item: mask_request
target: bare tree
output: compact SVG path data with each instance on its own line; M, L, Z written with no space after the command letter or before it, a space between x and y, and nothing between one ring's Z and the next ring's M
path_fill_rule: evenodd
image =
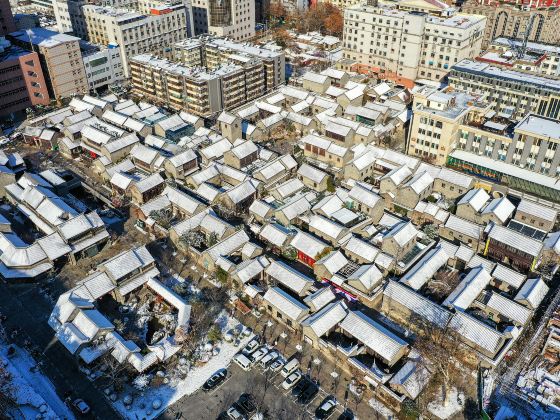
M458 333L447 325L437 325L417 316L415 321L419 331L414 346L420 354L420 363L429 371L433 373L432 381L432 385L441 390L441 399L444 406L449 402L449 392L452 384L456 382L454 378L458 378L462 375L457 367L458 363L466 361L468 355L463 342Z

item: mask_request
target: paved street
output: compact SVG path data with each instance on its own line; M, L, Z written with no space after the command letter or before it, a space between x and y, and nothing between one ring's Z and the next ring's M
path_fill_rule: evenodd
M5 323L7 333L18 326L22 331L16 338L16 342L21 346L26 338L32 343L32 347L45 355L39 359L43 362L42 371L51 381L55 385L58 395L62 397L66 392L71 391L73 396L83 398L90 406L92 410L90 418L104 419L114 419L119 417L103 396L77 367L77 363L72 356L58 341L54 340L54 332L47 323L48 315L52 309L51 305L44 297L40 295L36 284L9 285L0 282L0 293L3 297L0 303L0 312L8 317Z

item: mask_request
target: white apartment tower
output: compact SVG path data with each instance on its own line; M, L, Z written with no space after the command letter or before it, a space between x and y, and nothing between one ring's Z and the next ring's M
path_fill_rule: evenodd
M237 41L247 40L255 36L255 0L193 0L192 5L192 9L194 25L194 31L196 35L205 34L209 34L221 37L227 37Z

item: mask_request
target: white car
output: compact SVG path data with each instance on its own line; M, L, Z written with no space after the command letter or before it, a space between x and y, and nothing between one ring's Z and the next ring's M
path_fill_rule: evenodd
M277 351L272 351L267 354L260 360L260 364L263 369L267 368L267 366L271 363L277 358L278 358L279 354Z
M296 370L296 371L292 373L283 381L282 386L284 389L288 390L292 388L302 377L302 373L298 370Z
M270 371L275 372L279 371L284 366L285 362L285 361L282 357L278 357L274 362L273 361L269 367Z
M247 420L247 417L238 410L236 406L232 406L227 410L227 414L231 419L236 420Z
M259 361L269 352L268 348L264 347L261 347L252 354L251 357L253 361L255 363Z
M249 371L250 370L252 365L253 365L253 361L248 357L244 354L241 353L234 356L233 361L245 371Z
M243 348L242 352L248 355L252 354L259 346L259 342L258 339L254 338L253 339L249 341L245 347Z

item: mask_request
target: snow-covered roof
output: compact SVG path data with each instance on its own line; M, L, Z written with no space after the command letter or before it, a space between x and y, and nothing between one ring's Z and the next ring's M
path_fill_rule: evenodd
M361 285L361 289L371 292L376 287L380 284L383 278L383 274L374 264L370 264L360 266L355 272L348 276L347 280L350 284L354 286L356 282Z
M260 275L270 263L268 259L263 256L244 261L238 265L232 274L236 276L244 284L258 275Z
M298 294L302 294L314 284L314 280L304 275L295 269L280 261L273 260L265 270L266 275L274 279L285 286L287 288Z
M451 313L441 306L435 303L413 290L396 281L389 280L384 290L384 295L407 308L412 312L432 323L433 323L442 327L446 325L451 315Z
M309 312L309 308L305 305L296 299L277 287L272 287L267 290L263 298L265 301L269 303L285 316L291 320L296 321Z
M449 324L449 327L456 331L466 339L480 348L488 351L493 354L497 353L500 349L505 339L501 333L466 313L462 312L456 312L453 316Z
M372 191L365 188L360 184L356 183L352 188L349 193L349 198L362 204L368 207L373 208L383 198L376 193Z
M314 229L319 232L335 240L337 240L345 233L347 229L343 226L324 217L320 215L311 215L309 222L309 227Z
M533 278L527 280L523 285L516 295L514 300L528 305L532 309L536 309L540 304L548 292L549 288L544 281L540 278Z
M292 232L280 225L275 223L270 223L263 226L259 234L263 239L280 248L286 245L287 242L291 236Z
M329 273L334 274L336 273L349 263L344 254L339 250L335 250L337 251L333 251L316 262L316 264L322 264L326 268Z
M458 203L458 205L467 204L473 208L475 212L479 212L484 206L490 198L487 192L481 188L473 189L468 191L461 199Z
M509 246L515 249L523 252L529 255L536 257L539 255L543 247L543 242L524 235L514 230L498 225L493 225L488 235L489 239L491 239Z
M159 173L155 173L135 183L135 186L140 193L144 193L165 183L164 179L163 179Z
M409 359L394 376L390 379L389 384L392 385L397 385L402 387L410 399L415 400L429 382L431 375L427 368L423 365Z
M526 307L507 298L498 293L491 292L490 297L486 303L487 308L490 308L492 312L496 312L520 325L525 325L531 316L532 311Z
M318 311L331 302L336 299L336 297L331 288L327 286L327 287L320 288L315 292L304 298L304 302L310 307L313 312Z
M361 258L370 263L374 262L375 258L380 252L379 248L376 247L370 243L363 241L357 237L353 236L343 247L345 251L356 255Z
M350 334L388 362L392 363L397 356L407 347L407 343L386 328L359 311L350 311L344 320L340 324L340 328Z
M482 214L487 214L492 213L497 217L500 222L505 223L511 216L515 210L515 206L505 197L503 197L494 199L489 203L486 206L482 211Z
M249 208L249 212L254 214L263 218L267 217L272 210L272 207L263 201L261 200L254 200Z
M228 256L233 252L239 249L246 243L250 240L247 234L244 230L239 230L222 241L213 246L205 251L213 260L217 260L219 257Z
M424 190L432 185L435 179L427 172L417 174L405 184L405 187L409 187L417 194L421 194Z
M177 321L178 326L183 326L188 325L190 318L191 306L187 304L185 300L170 288L165 285L156 279L152 278L147 281L148 288L149 287L160 296L168 303L176 308L178 312Z
M320 184L328 175L328 174L316 168L304 163L304 164L300 166L297 173L301 176L307 178L315 183Z
M445 300L442 305L454 308L461 311L465 311L488 285L491 279L491 277L487 270L482 266L479 266L472 269L471 270Z
M418 262L401 278L401 282L409 286L415 290L419 290L427 281L431 279L438 270L447 263L449 257L444 248L440 246L437 246L431 250Z
M465 235L476 239L481 237L483 229L480 225L462 218L458 217L451 213L444 226L448 229Z
M410 221L408 222L402 221L391 228L385 235L383 239L393 238L399 246L403 246L410 241L414 239L418 235L418 231Z
M317 312L305 319L301 324L302 326L311 328L318 338L322 336L338 324L345 318L348 312L348 309L344 301L337 301L329 304Z
M492 277L497 280L504 282L512 286L517 290L523 283L526 280L527 276L517 271L498 263L492 272Z
M392 170L383 176L381 180L385 179L389 179L397 186L401 185L411 174L412 176L412 171L405 165L396 168Z
M171 157L167 159L170 163L172 165L176 168L181 166L187 163L197 159L197 157L194 151L190 149L185 151Z
M517 211L532 215L538 218L546 220L550 222L555 222L557 215L557 211L551 208L534 202L526 199L522 199L518 205Z
M202 202L191 196L175 188L168 186L167 185L162 194L162 195L166 195L170 202L182 210L186 213L190 215L194 214L200 206L205 206Z
M153 263L154 259L144 245L127 251L124 251L116 256L105 262L101 265L105 272L109 274L115 281L117 281L135 270L146 266Z
M328 245L322 241L298 229L297 233L291 241L291 245L297 250L302 252L312 258L314 258L328 247Z

